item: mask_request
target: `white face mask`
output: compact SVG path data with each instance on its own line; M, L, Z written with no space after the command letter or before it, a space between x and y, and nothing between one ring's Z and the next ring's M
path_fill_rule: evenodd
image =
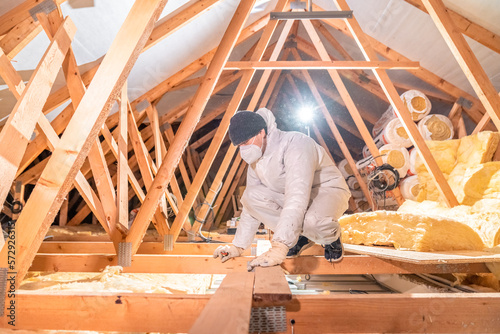
M240 146L240 154L242 159L249 164L251 164L255 162L260 159L262 155L262 151L260 147L252 143L255 141L255 136L254 139L249 145Z

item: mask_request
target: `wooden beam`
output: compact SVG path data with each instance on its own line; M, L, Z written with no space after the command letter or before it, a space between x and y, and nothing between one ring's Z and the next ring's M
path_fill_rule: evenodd
M30 10L36 6L40 4L40 0L26 0L11 10L4 14L0 18L0 36L4 35L16 26L27 19L29 19L31 16ZM58 5L65 2L67 0L53 0Z
M219 287L209 301L189 331L190 334L219 333L224 333L247 334L249 331L249 327L252 303L252 298L255 273L246 272L248 273L231 273L226 276Z
M69 124L51 157L28 201L17 223L19 234L18 244L21 250L17 259L17 284L23 279L49 227L77 173L82 165L110 110L112 105L136 59L164 6L167 0L140 0L135 2L130 12L112 44L110 49ZM6 267L6 252L5 247L1 253L1 267ZM25 91L29 91L29 85Z
M31 16L17 25L4 36L0 41L0 47L9 59L11 60L28 44L42 31L42 28L37 20L36 22Z
M277 70L323 70L328 69L343 70L356 69L360 70L369 69L418 69L419 65L418 62L404 62L382 61L231 61L226 64L225 70L238 70L249 69L262 70L266 69Z
M281 266L291 274L332 274L336 275L353 274L399 274L422 273L489 273L486 265L482 263L475 263L445 264L441 263L431 264L419 264L381 259L364 255L346 255L341 263L331 264L322 256L306 256L293 259L286 259ZM214 260L212 256L176 255L148 255L136 254L133 258L131 267L123 268L126 273L180 273L203 274L225 274L233 272L247 272L247 262L254 257L238 257L224 263ZM99 272L108 265L117 265L117 255L111 254L37 254L30 269L34 271L89 272Z
M500 129L500 96L489 79L486 73L472 51L469 45L463 36L457 29L450 15L441 0L422 0L423 3L444 39L482 103L488 114L497 128Z
M117 223L128 230L129 213L128 202L128 148L127 119L127 105L128 107L127 89L128 85L124 83L120 96L119 107L118 138L117 177L117 186L116 193L117 197L116 201L117 209Z
M442 198L449 207L453 207L459 204L454 194L438 166L435 160L412 119L411 115L399 96L388 76L385 70L372 70L375 76L386 93L391 104L402 123L413 144L417 148L423 159L425 165L434 180ZM377 59L377 55L365 39L365 35L355 17L345 20L358 45L363 53L365 60ZM338 8L345 10L350 10L345 0L334 0Z
M494 293L423 293L421 294L326 295L296 295L286 306L287 333L291 333L290 320L294 319L294 332L299 333L316 332L320 333L333 332L379 333L404 332L462 333L466 332L495 333L500 326L497 311L500 306L500 298ZM67 293L34 293L30 291L24 291L17 294L16 299L23 307L18 309L17 330L63 330L72 331L79 330L98 331L187 333L202 311L213 297L207 294L202 295L104 292L96 293L71 292ZM253 307L268 306L267 304L254 303ZM224 322L219 313L217 319ZM143 321L146 316L149 321Z
M173 175L179 161L185 148L185 144L190 138L214 88L223 68L229 57L231 51L232 51L250 12L253 7L255 0L250 0L240 3L215 54L205 75L205 79L197 91L171 145L162 165L159 170L152 185L149 189L145 201L141 207L136 217L136 221L132 227L130 233L127 237L127 242L133 242L133 254L137 251L138 247L144 236L150 220L158 205L159 200ZM184 221L175 229L172 225L172 232L178 235ZM184 207L188 199L184 199L183 205Z
M15 97L18 101L21 97L22 93L26 87L21 77L14 68L7 56L0 49L0 75L9 88L11 92Z
M8 191L14 179L17 169L25 151L34 129L43 104L48 95L66 53L76 32L76 28L71 20L68 17L61 28L56 34L54 40L49 46L26 88L23 91L22 95L16 104L0 134L0 174L1 178L0 189L0 204L5 201ZM12 147L17 147L13 151Z
M280 266L275 266L273 267L259 267L255 268L255 283L253 297L255 301L264 302L277 302L290 301L292 297L291 291L283 270Z

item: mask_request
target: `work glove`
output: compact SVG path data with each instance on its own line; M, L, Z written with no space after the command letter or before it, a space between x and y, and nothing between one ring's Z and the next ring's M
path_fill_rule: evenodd
M274 241L271 242L272 248L263 254L257 257L248 264L248 271L250 271L254 268L258 266L266 267L280 265L284 261L289 250L288 246L280 242Z
M214 251L213 256L215 258L220 257L221 259L222 264L231 258L232 258L240 256L244 251L244 249L233 245L223 245L225 246L220 246Z

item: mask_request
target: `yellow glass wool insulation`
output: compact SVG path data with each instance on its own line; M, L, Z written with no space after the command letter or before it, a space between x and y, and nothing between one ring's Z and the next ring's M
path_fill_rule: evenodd
M468 168L476 167L480 164L490 161L497 148L500 138L500 134L496 132L484 131L475 135L467 136L457 140L441 141L426 141L428 146L455 195L461 204L465 197L464 188L464 176ZM436 201L440 201L440 197L434 181L428 172L420 156L418 155L415 168L417 172L421 189L417 199L419 201L427 200Z
M203 294L210 286L212 275L205 274L201 275L185 274L142 274L122 273L123 268L119 266L107 266L102 273L31 273L20 285L20 290L57 291L69 290L73 291L100 292L104 291L121 292L160 293L170 294L174 293L193 294Z
M379 245L393 246L397 249L404 250L427 251L474 250L482 250L484 245L480 237L472 228L453 219L436 216L418 215L402 212L376 211L367 213L359 213L342 217L338 220L342 229L342 241L349 244Z
M428 201L418 202L407 200L399 207L398 212L405 213L418 214L423 212L427 215L437 216L455 220L467 225L474 229L481 238L486 247L492 248L500 243L500 204L500 200L496 201L486 200L479 200L474 206L461 205L451 208L446 207L444 204L433 201Z
M482 199L500 199L500 164L499 160L494 162L488 162L474 167L468 168L464 174L462 182L462 190L463 198L460 199L460 202L466 205L472 205Z

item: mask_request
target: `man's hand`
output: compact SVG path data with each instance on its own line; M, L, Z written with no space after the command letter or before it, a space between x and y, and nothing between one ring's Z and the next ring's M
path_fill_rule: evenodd
M223 246L219 246L214 252L213 257L215 258L220 257L221 259L222 264L231 258L241 256L244 250L245 249L237 247L233 245L227 245Z
M250 271L254 268L258 266L266 267L271 266L275 266L280 264L284 261L289 250L288 246L280 242L275 242L271 242L272 248L268 251L261 255L257 257L248 264L248 271Z

